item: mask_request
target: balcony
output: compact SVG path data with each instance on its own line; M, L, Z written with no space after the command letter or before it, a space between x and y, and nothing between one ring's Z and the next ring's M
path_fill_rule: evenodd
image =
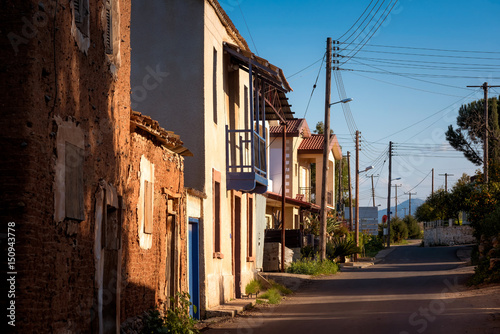
M267 177L266 144L266 139L257 132L251 129L231 130L226 125L226 143L227 189L233 189L245 192L260 193L266 193L268 182Z

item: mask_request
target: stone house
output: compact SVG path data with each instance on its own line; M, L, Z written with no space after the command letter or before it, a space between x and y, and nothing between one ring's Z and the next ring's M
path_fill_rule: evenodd
M13 297L8 300L2 298L1 306L14 305L13 318L16 332L31 332L64 333L73 332L118 333L121 324L135 317L155 305L162 305L175 291L187 290L187 226L185 222L184 155L190 155L177 135L162 128L152 119L130 109L130 22L131 0L84 0L64 2L34 1L6 1L1 4L0 17L2 58L0 75L3 97L1 101L3 116L0 121L3 156L0 169L2 234L1 239L2 250L7 250L7 231L15 234L15 256L10 269L15 280Z
M206 310L242 295L246 283L254 277L259 264L257 254L261 253L265 220L265 199L261 194L267 190L267 140L266 121L274 119L284 120L292 117L285 93L291 90L281 70L264 59L253 54L227 15L216 0L156 0L132 3L131 39L132 55L131 81L132 85L131 100L133 106L180 134L195 157L186 159L185 170L188 202L186 219L190 228L199 232L199 257L188 250L188 258L199 262L199 267L190 267L188 275L193 287L199 286L199 291L189 289L192 295L199 294L202 317ZM199 270L199 276L191 274ZM152 72L162 74L154 76Z

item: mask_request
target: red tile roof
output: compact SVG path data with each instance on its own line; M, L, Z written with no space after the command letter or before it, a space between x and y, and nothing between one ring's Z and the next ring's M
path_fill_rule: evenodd
M303 139L298 148L298 153L320 153L323 151L324 143L324 136L321 134L312 134L311 137ZM333 152L335 159L340 160L342 157L341 149L337 139L336 135L330 135L330 150L333 150Z
M304 137L310 137L310 130L307 123L305 119L293 119L287 121L287 127L286 132L287 136L298 136L302 132ZM277 137L282 135L282 125L276 126L270 126L269 131L271 136Z

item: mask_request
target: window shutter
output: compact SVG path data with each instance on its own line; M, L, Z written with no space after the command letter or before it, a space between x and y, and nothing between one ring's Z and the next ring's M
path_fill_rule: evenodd
M113 16L112 7L112 0L106 0L105 5L106 26L105 39L105 43L106 53L109 54L113 54L113 24L112 20Z
M66 218L82 221L85 219L84 210L84 191L83 172L84 150L70 143L66 142L65 145L65 214Z
M148 181L144 181L144 233L148 234L152 234L153 232L153 183Z
M82 21L82 4L83 0L73 0L74 14L75 19L75 23L81 23Z

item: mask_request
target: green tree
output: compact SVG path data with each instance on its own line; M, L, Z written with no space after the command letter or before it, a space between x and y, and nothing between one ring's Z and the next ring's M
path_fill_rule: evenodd
M457 118L457 125L459 127L455 130L451 124L445 134L450 145L457 150L462 152L468 160L477 165L481 165L483 161L482 158L484 127L485 122L484 117L484 99L460 106ZM496 97L488 99L489 127L489 161L494 164L500 162L500 125L499 120L500 106Z
M315 130L313 132L317 134L324 134L324 122L320 121L316 124ZM331 128L330 130L330 134L333 134L333 130Z
M411 215L408 215L403 218L403 222L406 223L408 230L408 238L412 239L416 239L421 238L422 234L420 227L417 220Z
M394 243L398 243L408 238L408 228L405 222L399 218L394 217L396 218L391 218L391 225L390 229L391 241Z

